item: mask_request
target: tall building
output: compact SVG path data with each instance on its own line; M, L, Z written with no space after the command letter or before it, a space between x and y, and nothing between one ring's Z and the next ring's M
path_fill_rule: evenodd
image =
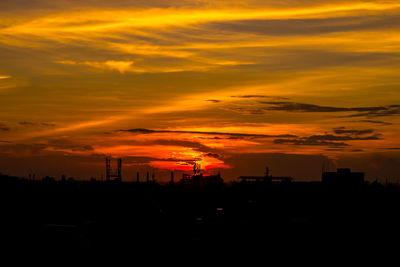
M362 172L351 172L351 169L347 168L338 168L336 172L323 172L322 175L322 182L323 184L338 185L360 185L364 183L364 173Z

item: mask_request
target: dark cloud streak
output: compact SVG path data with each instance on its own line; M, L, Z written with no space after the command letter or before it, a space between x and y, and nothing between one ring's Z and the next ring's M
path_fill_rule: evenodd
M288 100L289 98L277 96L258 95L237 95L235 96L231 96L231 98L242 98L246 99L257 98L268 98L284 100Z
M218 103L222 102L219 100L213 99L210 99L206 100L206 101L214 103Z
M277 138L275 137L290 138L296 137L298 136L289 134L279 135L275 135L257 134L235 133L212 132L193 131L163 130L154 130L139 128L135 129L121 129L116 131L121 132L126 132L142 134L146 134L165 133L174 133L193 134L214 135L223 135L237 137L245 137L264 138Z
M359 134L354 130L348 130L347 134L353 134L353 136L348 135L342 136L344 135L335 135L331 134L319 135L314 135L307 137L296 138L288 139L275 139L274 142L276 144L285 144L298 145L319 146L328 146L339 147L348 146L350 145L342 141L347 141L370 140L381 140L380 134L376 134L368 136L358 136L366 133Z
M259 104L264 105L250 108L248 107L228 107L223 109L245 114L262 115L267 111L281 111L288 112L311 113L329 113L352 112L356 112L354 114L343 116L348 118L357 117L364 117L368 118L400 115L400 105L379 106L363 107L343 107L325 106L313 104L302 103L287 101L258 101ZM366 120L363 122L378 123L385 124L385 122L382 122L370 120Z
M358 123L356 122L369 123L373 124L388 125L393 125L393 123L385 122L386 121L370 120L362 120L358 121L351 121L349 122L354 122Z
M388 109L388 107L349 107L351 108L342 107L322 106L318 105L301 103L293 102L271 102L261 101L258 103L263 104L269 105L271 106L263 109L268 110L284 111L293 112L350 112L354 111L359 112L375 112L384 111Z
M360 135L370 134L374 133L374 131L373 129L359 130L347 129L343 127L339 128L335 128L334 131L335 134L343 134Z
M210 23L209 27L217 30L221 30L240 33L239 32L253 33L263 35L277 36L304 35L318 35L338 32L361 31L369 31L372 29L384 29L389 25L393 28L400 28L399 18L398 14L386 15L350 16L346 16L331 18L292 19L288 19L268 20L269 19L240 20L228 22L216 22Z
M3 132L10 131L10 128L6 125L4 123L0 123L0 131L5 131Z

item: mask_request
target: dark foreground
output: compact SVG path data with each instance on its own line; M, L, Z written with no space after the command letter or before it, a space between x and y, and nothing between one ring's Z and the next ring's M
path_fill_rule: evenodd
M37 182L4 178L0 181L1 199L1 241L6 247L18 250L65 251L97 251L146 249L151 250L174 247L177 251L199 245L203 246L235 247L239 252L242 247L293 249L310 245L314 248L338 242L343 246L359 246L372 247L392 243L397 246L400 230L400 189L392 185L383 186L377 183L354 186L327 186L320 183L246 184L235 184L229 187L219 185L200 188L186 186L126 183L86 182Z

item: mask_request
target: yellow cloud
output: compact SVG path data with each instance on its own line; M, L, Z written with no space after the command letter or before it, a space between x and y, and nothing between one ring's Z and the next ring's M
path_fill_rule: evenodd
M119 51L125 53L142 55L149 56L163 56L181 58L186 58L194 55L194 52L186 51L179 51L173 47L167 48L162 46L149 44L131 44L113 43L109 43L109 49Z
M106 61L101 63L95 62L85 62L84 64L91 66L93 66L99 68L107 68L113 70L117 70L121 73L123 73L129 70L134 62L132 61L119 61L109 60L111 61Z
M122 73L128 72L141 73L169 73L189 71L203 72L215 68L219 66L228 66L243 65L254 64L250 62L228 61L230 60L221 61L208 59L204 60L200 58L196 62L184 64L180 66L173 66L169 65L163 66L158 66L155 64L151 65L137 66L133 66L134 61L117 61L111 60L103 62L88 61L82 62L78 62L69 60L57 61L57 63L68 65L84 65L99 69L106 70L116 70Z
M350 13L354 15L358 13L367 12L378 12L400 8L400 4L396 3L368 3L363 2L359 3L338 5L337 3L327 6L318 6L303 8L279 9L232 9L228 8L218 9L153 9L113 10L96 10L76 13L72 12L53 15L36 19L1 29L0 34L11 35L16 35L23 34L44 36L59 33L67 33L74 34L92 32L101 32L114 31L118 29L123 29L162 28L172 26L177 26L181 27L193 24L211 22L258 19L288 19L311 18L324 18L333 17Z
M134 62L135 61L119 61L111 60L103 62L95 62L91 61L79 62L69 60L65 60L63 61L59 61L57 62L61 64L72 65L85 65L96 68L101 69L117 70L121 73L123 73L131 69L131 67Z

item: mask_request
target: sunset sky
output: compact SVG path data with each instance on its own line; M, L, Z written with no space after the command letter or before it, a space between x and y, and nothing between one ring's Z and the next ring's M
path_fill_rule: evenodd
M62 174L87 179L91 176L100 177L105 171L104 156L123 157L125 180L133 179L137 170L157 171L161 180L168 176L167 170L190 170L196 160L207 173L221 172L226 181L233 180L240 175L262 175L267 164L274 175L289 175L299 180L316 180L320 178L322 167L348 167L358 171L365 171L369 179L400 179L400 1L280 0L113 0L0 0L0 173L25 176L35 172L37 176L52 175L58 177Z

